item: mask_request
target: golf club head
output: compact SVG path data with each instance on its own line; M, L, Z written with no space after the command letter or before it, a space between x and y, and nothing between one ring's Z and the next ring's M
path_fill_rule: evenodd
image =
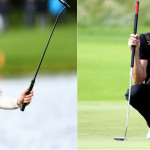
M128 139L124 137L123 138L121 137L117 137L115 138L114 139L114 140L121 141L126 141Z

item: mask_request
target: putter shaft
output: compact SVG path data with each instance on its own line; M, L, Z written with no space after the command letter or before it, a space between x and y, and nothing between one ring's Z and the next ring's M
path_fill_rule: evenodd
M128 101L127 114L126 126L124 138L126 139L127 132L128 124L129 117L130 103L131 94L132 82L133 69L131 66L130 75L130 79L129 90Z

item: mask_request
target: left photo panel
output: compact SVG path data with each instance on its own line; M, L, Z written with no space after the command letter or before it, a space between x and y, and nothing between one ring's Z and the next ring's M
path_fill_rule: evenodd
M77 0L24 0L20 1L14 0L0 0L0 115L1 121L0 132L2 133L0 136L0 149L9 149L36 150L34 149L51 150L58 149L73 150L77 149Z

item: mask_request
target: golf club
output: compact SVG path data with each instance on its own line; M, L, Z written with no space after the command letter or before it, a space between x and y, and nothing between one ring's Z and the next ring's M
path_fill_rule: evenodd
M37 75L39 71L41 65L44 57L49 44L52 37L54 31L57 23L60 15L66 7L69 8L71 7L67 4L67 3L62 0L58 0L65 6L63 8L59 13L56 18L53 28L48 41L45 48L44 52L42 56L39 64L33 79L32 80L28 90L26 94L27 95L29 95L32 90L34 86ZM23 103L21 109L19 110L24 111L25 110L26 104L27 103Z
M66 1L60 0L58 1L60 2L65 6L69 8L71 7L65 2Z
M127 113L126 127L124 137L114 138L114 140L121 141L125 141L128 139L126 138L128 125L129 115L130 101L131 92L132 80L133 71L134 63L135 48L135 46L132 46L132 50L131 63L130 77L129 92L128 100ZM134 28L134 32L132 33L136 34L137 32L138 17L139 7L139 1L137 1L136 4L135 17Z

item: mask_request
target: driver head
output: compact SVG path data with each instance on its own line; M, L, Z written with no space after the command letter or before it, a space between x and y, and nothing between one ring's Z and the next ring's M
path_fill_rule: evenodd
M118 138L114 138L114 140L121 141L126 141L128 139L124 137L125 138L116 137Z

